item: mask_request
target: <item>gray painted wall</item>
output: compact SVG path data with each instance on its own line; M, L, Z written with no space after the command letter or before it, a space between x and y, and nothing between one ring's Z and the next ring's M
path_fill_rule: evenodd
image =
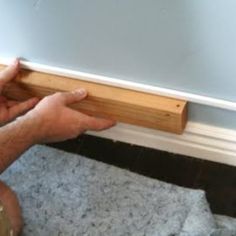
M0 44L0 55L5 57L20 56L30 61L100 74L118 78L190 92L229 100L236 101L236 16L235 12L236 6L236 0L178 0L46 0L0 0L0 27L1 31ZM236 113L194 104L190 105L190 120L236 129Z

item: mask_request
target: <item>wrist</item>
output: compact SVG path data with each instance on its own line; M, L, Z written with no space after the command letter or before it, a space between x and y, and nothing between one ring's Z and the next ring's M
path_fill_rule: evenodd
M39 117L35 116L30 112L22 116L15 120L15 122L17 126L21 126L25 133L26 142L27 140L31 146L35 144L40 143L42 134L42 123L43 123Z

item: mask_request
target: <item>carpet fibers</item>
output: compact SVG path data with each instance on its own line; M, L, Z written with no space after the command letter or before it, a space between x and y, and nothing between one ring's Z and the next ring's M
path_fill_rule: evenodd
M236 235L236 220L232 218L218 215L212 215L203 191L188 189L149 178L112 166L77 155L44 146L37 145L29 150L5 172L1 175L1 179L13 188L18 195L23 211L25 223L23 236L60 236L69 235L102 236L124 236L128 235L141 236L228 236Z

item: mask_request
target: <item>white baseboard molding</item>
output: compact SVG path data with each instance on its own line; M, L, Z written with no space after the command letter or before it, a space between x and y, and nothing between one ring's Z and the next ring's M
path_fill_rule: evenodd
M236 166L236 131L234 131L212 126L189 122L183 135L176 135L128 125L120 124L109 130L98 133L89 133L94 135L120 141L143 146L194 157ZM31 70L79 79L124 88L171 97L178 99L183 99L195 103L229 110L236 111L236 102L229 101L185 92L138 83L125 80L87 73L49 66L26 61L21 61L22 67ZM13 59L0 58L0 64L9 65Z
M104 84L133 90L164 96L171 97L176 99L180 99L199 104L206 105L223 109L234 111L236 111L236 102L217 98L190 93L182 91L155 86L134 82L124 79L113 78L101 75L94 74L62 68L46 65L21 60L21 64L22 68L46 73L53 74L60 76L64 76L72 78ZM9 65L13 60L12 58L0 58L0 64Z
M236 166L236 131L229 130L198 123L189 122L183 135L177 135L149 129L123 124L119 124L112 129L100 132L88 132L88 134L123 142L147 147L174 153L198 158L230 165Z

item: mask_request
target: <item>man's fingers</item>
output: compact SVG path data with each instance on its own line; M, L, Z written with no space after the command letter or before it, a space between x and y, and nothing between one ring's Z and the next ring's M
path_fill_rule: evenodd
M19 104L21 102L12 100L7 100L5 103L8 109L9 108Z
M0 87L4 85L8 82L12 80L17 74L19 70L19 61L17 58L12 65L10 65L2 71L0 73Z
M7 100L4 96L0 96L0 103L5 103Z
M28 100L27 101L16 104L16 105L9 108L9 120L11 120L24 113L30 109L32 109L39 101L39 99L37 98L32 98Z
M111 120L100 118L98 118L87 116L85 122L86 130L99 131L104 130L110 128L116 124L117 123L113 120Z
M85 89L81 88L74 91L70 92L65 92L61 94L63 102L65 105L69 105L75 103L76 103L84 99L87 95L87 91Z

